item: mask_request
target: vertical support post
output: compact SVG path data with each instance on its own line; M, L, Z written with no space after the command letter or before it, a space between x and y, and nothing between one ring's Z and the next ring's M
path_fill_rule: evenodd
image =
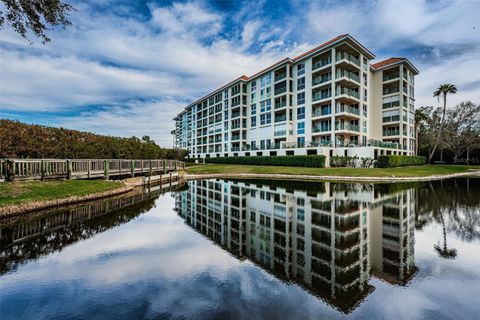
M5 180L8 181L14 181L15 179L15 165L14 160L7 160L5 163Z
M90 180L91 174L91 160L89 159L87 164L88 168L87 169L88 177Z
M109 180L109 162L108 160L104 160L104 178L105 180Z
M135 165L135 160L131 160L131 177L134 177Z
M149 160L149 175L151 178L153 169L152 166L152 162L153 161Z
M174 170L177 171L177 162L175 159L174 164Z
M66 160L67 166L67 178L70 180L72 177L72 161L70 160Z
M167 172L166 167L166 161L168 160L163 160L163 172L166 173Z
M46 170L45 166L45 162L42 158L41 163L41 181L45 181Z

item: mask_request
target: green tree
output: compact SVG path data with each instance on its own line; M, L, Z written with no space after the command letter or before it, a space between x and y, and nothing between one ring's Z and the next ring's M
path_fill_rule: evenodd
M50 38L45 33L49 28L59 26L64 28L72 24L68 18L68 14L75 9L69 4L65 3L61 0L0 0L4 6L4 11L0 11L0 29L4 28L5 24L9 24L13 29L16 32L27 40L27 32L30 31L37 37L41 39L43 43L49 42Z
M445 120L446 111L447 97L448 94L454 94L458 91L457 90L456 86L451 84L442 84L437 88L433 94L433 96L438 98L436 99L438 99L442 98L443 102L443 110L442 119L440 123L440 127L437 133L437 136L436 141L433 148L430 153L428 161L430 162L432 158L439 143L443 128Z

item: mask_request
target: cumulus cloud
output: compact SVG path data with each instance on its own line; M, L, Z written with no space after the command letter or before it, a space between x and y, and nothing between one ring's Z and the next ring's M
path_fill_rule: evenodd
M475 14L480 8L478 2L434 3L427 1L389 3L372 1L356 2L289 2L283 3L263 1L238 5L213 6L207 2L176 2L169 4L154 1L135 5L112 0L107 2L73 2L78 11L71 15L74 25L68 29L51 31L52 42L44 46L38 43L30 45L11 31L2 30L0 41L0 116L36 122L41 118L49 118L48 124L61 125L103 133L126 136L149 134L159 143L169 145L171 140L169 134L174 125L172 119L185 105L242 74L251 74L287 56L293 56L342 33L350 33L374 52L380 59L392 56L407 56L421 71L417 84L417 105L436 104L431 95L434 87L443 82L457 83L460 92L450 100L454 103L468 99L479 102L479 75L470 71L479 69L480 43L479 28ZM47 117L45 110L56 115ZM69 115L59 117L58 112Z

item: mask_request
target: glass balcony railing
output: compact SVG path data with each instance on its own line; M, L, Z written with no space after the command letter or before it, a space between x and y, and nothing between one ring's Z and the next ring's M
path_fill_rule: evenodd
M335 130L343 130L359 132L359 125L347 123L338 123L336 124L335 125Z
M233 141L237 141L240 140L240 136L232 136L231 140Z
M393 74L387 74L383 75L383 81L386 81L396 79L400 77L400 74L399 73L395 73Z
M383 121L384 123L389 122L395 122L400 120L400 118L397 114L396 116L384 117L383 116Z
M284 136L288 133L287 132L286 130L279 130L274 132L274 136Z
M383 130L383 136L396 136L400 135L400 131L398 130Z
M329 64L332 62L331 59L331 57L327 57L329 58L324 58L320 60L313 63L312 66L312 70L314 70L320 68Z
M393 87L389 88L383 88L383 95L385 95L393 93L398 93L399 91L399 87Z
M232 113L232 118L231 116L232 119L240 116L241 113L239 112L234 112L236 113Z
M336 113L348 113L358 115L360 115L360 111L359 108L357 108L347 105L341 104L337 104L336 107Z
M233 130L236 129L240 128L242 126L239 124L236 124L232 125L231 129Z
M336 55L336 60L337 62L341 60L346 60L353 63L358 66L360 66L360 60L356 57L346 52L337 52Z
M283 79L286 78L286 73L282 73L280 74L276 74L275 77L275 81L278 81Z
M337 87L336 90L336 94L337 96L342 95L347 95L359 99L359 92L349 88L343 87Z
M322 100L323 99L330 98L331 96L331 92L316 92L318 93L314 93L312 99L314 101Z
M276 102L275 105L275 109L277 109L281 108L286 107L287 104L286 101L281 101L283 102Z
M233 147L232 146L231 151L240 151L240 147Z
M318 127L313 127L313 132L315 133L322 132L326 132L331 131L331 126L316 126Z
M275 122L279 122L286 121L286 115L281 116L275 117Z
M351 79L359 83L360 81L360 77L356 74L352 72L344 70L337 70L336 73L336 79L338 79L344 77Z
M325 108L315 109L312 114L313 117L319 116L323 116L331 114L331 108L329 107L330 108Z
M287 91L287 88L286 87L283 87L275 89L275 93L273 94L277 95L283 93Z
M383 109L391 108L395 107L399 107L400 105L400 101L392 101L394 102L383 103Z
M316 85L330 81L332 79L331 74L326 74L326 75L319 77L314 78L312 84L313 86Z
M398 149L400 148L400 144L397 143L387 142L382 141L378 140L371 139L369 140L368 141L368 146L372 146L377 147L394 149Z

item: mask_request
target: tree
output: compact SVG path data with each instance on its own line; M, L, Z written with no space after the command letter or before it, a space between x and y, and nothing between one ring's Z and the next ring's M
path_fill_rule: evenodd
M27 40L27 32L30 31L37 37L41 39L44 44L51 39L44 33L48 28L58 26L65 28L72 23L67 19L69 12L76 10L69 4L62 2L62 0L0 0L4 5L5 11L0 11L0 30L2 30L7 22L13 29L16 32Z
M447 149L451 150L454 155L454 163L457 163L460 156L470 149L474 149L479 140L480 132L480 105L476 105L469 101L458 104L458 105L453 108L448 110L445 122L445 131L442 136L442 140L445 144Z
M419 146L419 133L420 127L425 125L425 122L428 118L428 114L431 109L431 107L420 107L415 110L415 115L414 113L415 121L415 125L416 145L416 153L418 156Z
M456 86L451 84L441 84L433 94L433 96L438 98L438 99L442 98L443 102L443 110L442 119L440 123L440 127L438 131L436 141L434 146L430 153L428 161L430 162L432 158L439 143L443 128L445 120L446 111L447 95L450 94L454 94L458 91L457 90Z

